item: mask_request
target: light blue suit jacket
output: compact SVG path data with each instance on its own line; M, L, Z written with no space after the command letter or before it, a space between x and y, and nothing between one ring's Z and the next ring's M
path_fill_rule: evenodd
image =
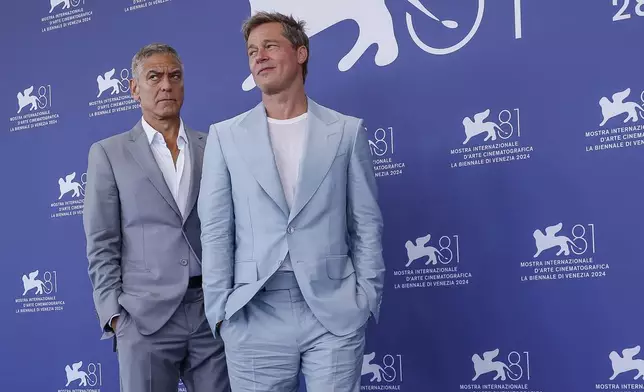
M353 332L365 323L371 315L378 321L385 272L381 241L383 226L382 216L377 200L377 187L366 133L361 120L328 109L308 98L308 126L305 145L292 210L288 208L272 152L265 109L261 103L253 109L238 116L211 126L206 144L198 207L202 230L202 272L206 315L217 337L216 324L229 318L248 303L278 269L289 251L294 272L305 300L322 325L333 334L342 335Z

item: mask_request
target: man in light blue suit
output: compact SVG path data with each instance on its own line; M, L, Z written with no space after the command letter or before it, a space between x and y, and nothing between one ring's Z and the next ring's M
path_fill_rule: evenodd
M377 200L377 189L367 137L361 120L323 107L307 97L304 86L307 70L309 43L302 23L279 13L256 13L243 26L252 76L262 93L262 103L248 112L211 126L205 150L198 209L202 228L202 269L206 315L216 337L224 340L232 391L297 391L300 370L304 376L308 392L359 391L366 325L369 318L378 319L385 271L381 242L383 223Z

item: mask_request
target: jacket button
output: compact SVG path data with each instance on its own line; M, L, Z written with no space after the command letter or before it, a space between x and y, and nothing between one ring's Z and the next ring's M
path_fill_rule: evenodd
M296 230L291 226L289 226L287 230L288 233L291 234Z
M188 264L188 260L184 259L181 259L180 264L184 266L186 266Z

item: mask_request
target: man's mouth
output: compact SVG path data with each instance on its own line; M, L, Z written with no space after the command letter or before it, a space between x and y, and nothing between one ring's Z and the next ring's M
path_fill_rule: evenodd
M262 68L259 72L258 70L258 75L262 74L265 71L273 70L275 68L273 67L265 67L267 68Z

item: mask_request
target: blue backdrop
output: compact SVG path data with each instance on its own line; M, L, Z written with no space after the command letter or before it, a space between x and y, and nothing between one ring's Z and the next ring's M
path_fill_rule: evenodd
M88 149L92 142L130 129L142 114L126 88L131 58L140 47L155 40L171 44L180 52L186 69L186 99L182 115L189 126L206 131L209 125L252 108L260 99L258 90L244 81L249 73L240 25L253 9L277 9L305 18L311 29L311 59L307 90L319 103L365 119L381 193L385 224L384 250L388 270L380 323L369 328L361 389L444 392L466 390L556 392L607 390L629 391L643 388L644 354L638 351L644 343L642 302L644 189L639 170L644 166L644 50L644 1L640 0L386 0L260 0L223 2L200 0L26 0L7 2L0 13L2 90L0 108L3 173L0 296L3 390L118 392L117 362L109 341L102 341L92 302L82 225L82 209Z

